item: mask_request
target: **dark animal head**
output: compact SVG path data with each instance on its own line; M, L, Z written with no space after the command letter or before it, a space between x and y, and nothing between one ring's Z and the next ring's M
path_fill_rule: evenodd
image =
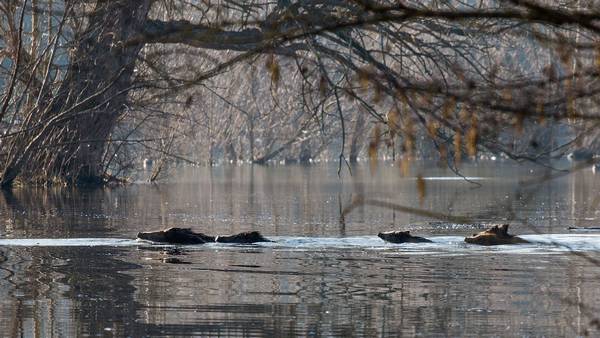
M409 231L390 231L388 232L384 232L378 233L378 237L386 241L394 243L403 242L411 238L413 236L411 236Z
M156 242L166 242L166 234L165 234L167 230L160 230L162 231L142 232L138 232L137 237L139 239Z
M255 242L270 242L270 240L266 239L260 232L256 231L252 231L244 234L248 241Z
M235 235L227 236L218 236L214 241L221 243L228 243L247 244L259 242L272 242L265 238L260 232L256 231L251 231L249 232L243 232Z

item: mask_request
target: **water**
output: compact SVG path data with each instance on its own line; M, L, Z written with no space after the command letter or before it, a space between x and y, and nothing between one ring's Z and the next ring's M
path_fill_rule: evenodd
M363 166L338 179L335 167L247 167L183 169L174 182L155 185L139 184L121 188L90 191L62 189L18 189L0 196L0 335L9 337L124 336L433 336L579 336L600 334L597 322L600 297L600 232L569 232L567 226L600 226L599 179L588 169L538 184L527 183L548 173L544 168L492 163L462 168L475 184L456 179L451 172L426 165L413 167L413 173L425 176L426 190L421 204L415 177L400 177L398 168L381 164L374 176ZM181 225L211 234L226 234L256 229L277 242L250 246L219 244L179 247L156 245L134 240L136 232ZM511 231L535 243L519 246L480 247L464 244L462 237L481 230L483 222L512 220ZM357 207L342 218L339 214L359 197L469 218L474 222L465 225L434 221L423 216L372 206ZM378 231L405 230L434 239L433 243L394 245L377 239ZM169 264L169 258L177 258L181 264Z

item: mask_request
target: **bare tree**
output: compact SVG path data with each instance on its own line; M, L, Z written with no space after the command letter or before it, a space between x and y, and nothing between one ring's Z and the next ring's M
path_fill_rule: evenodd
M198 2L146 0L138 1L20 1L2 1L0 50L3 93L0 109L1 143L0 184L8 188L15 180L45 183L54 182L100 184L120 173L129 155L143 149L194 163L199 160L188 155L199 151L185 146L201 132L209 136L209 161L218 148L231 156L261 162L286 150L307 156L311 147L322 148L327 139L339 139L339 160L345 159L346 135L357 101L374 121L385 124L388 137L399 136L399 155L410 159L414 154L418 131L426 131L442 158L460 160L462 152L472 157L482 148L518 159L538 160L539 153L512 146L524 131L534 130L542 136L543 124L561 121L572 130L570 138L542 151L547 155L584 136L595 135L598 81L597 42L600 26L594 0L583 6L577 1L553 2L527 0L487 1L358 1ZM259 81L270 85L255 101L241 99L239 70L252 66L260 70ZM204 110L210 97L228 112ZM251 138L250 150L237 140L241 138ZM528 144L540 144L539 140L531 139Z

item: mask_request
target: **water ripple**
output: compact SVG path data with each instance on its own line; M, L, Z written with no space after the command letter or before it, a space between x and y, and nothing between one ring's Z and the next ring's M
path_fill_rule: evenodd
M432 254L461 255L479 253L537 254L557 252L580 251L600 251L600 234L547 234L545 235L525 235L520 237L530 240L531 244L511 245L503 245L490 247L466 244L461 236L442 236L430 237L433 243L411 243L397 244L387 243L375 236L363 236L338 238L334 237L271 237L275 242L249 245L214 243L202 245L183 245L188 251L203 250L246 250L251 251L267 249L293 251L312 251L316 249L332 249L336 250L349 249L376 250L387 252L400 252L404 254ZM0 239L0 246L49 247L69 247L73 246L88 247L106 246L111 247L125 247L129 246L146 247L160 247L173 245L153 244L148 242L129 239L113 238L68 238L64 239L48 238L33 238L31 239Z

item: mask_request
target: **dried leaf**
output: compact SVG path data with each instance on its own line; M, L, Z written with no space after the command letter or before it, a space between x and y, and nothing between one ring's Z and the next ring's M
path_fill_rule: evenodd
M267 69L271 75L271 80L277 87L280 79L280 67L276 59L273 54L270 54L267 58L265 64L265 65Z
M383 91L381 86L377 84L375 84L374 89L373 102L376 104L381 102L382 98L382 91Z
M406 154L405 154L400 157L399 162L400 173L402 177L406 177L409 176L410 172L410 167L411 157Z
M574 95L571 93L570 92L567 96L567 100L566 104L567 114L569 118L574 118L577 114L575 100Z
M467 130L466 141L467 154L472 158L476 158L477 150L478 128L477 123L475 116L473 116L471 125L468 131Z
M319 82L319 92L322 98L326 96L328 89L328 83L327 78L323 75L321 75Z
M502 91L502 99L508 103L512 102L513 96L512 92L510 89L506 89Z
M414 120L409 116L407 116L404 120L404 144L405 150L409 155L411 157L415 148L415 144L416 134L414 124Z
M439 145L438 150L440 157L438 164L441 167L445 167L447 162L447 148L445 144L443 143Z
M463 105L463 106L460 112L459 113L459 119L462 123L466 123L471 115L471 113L467 106Z
M523 129L524 123L525 114L522 112L518 112L514 120L514 126L516 131L519 135L523 133Z
M435 138L437 136L438 128L439 130L439 125L437 121L430 119L427 123L427 127L426 125L427 131L428 133L431 138Z
M364 68L360 68L357 72L359 84L363 90L369 89L368 88L370 84L371 76L370 71Z
M543 125L544 123L545 125L544 107L544 104L543 99L540 98L536 100L536 106L535 110L538 117L538 122Z
M456 101L455 99L451 97L452 98L448 98L444 104L442 111L442 117L445 119L449 119L451 115L454 111L456 107Z
M280 78L280 68L278 63L273 63L271 70L271 81L277 86L278 86Z
M371 173L374 174L377 167L377 159L378 147L381 140L381 134L380 129L378 125L376 125L373 129L373 134L370 141L368 151Z
M596 56L595 61L597 69L597 72L600 72L600 44L596 46Z

